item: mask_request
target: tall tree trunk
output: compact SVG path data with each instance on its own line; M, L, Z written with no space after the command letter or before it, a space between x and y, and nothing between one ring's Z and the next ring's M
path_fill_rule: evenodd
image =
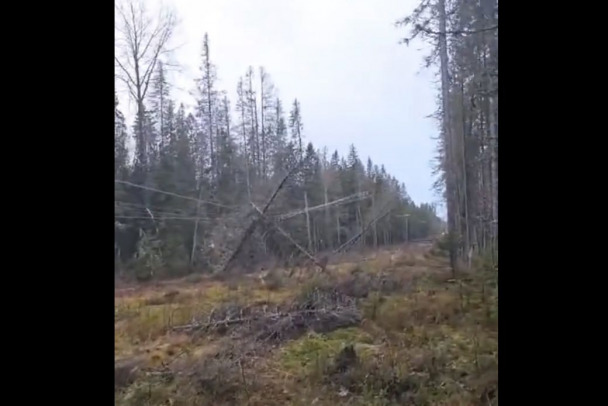
M241 108L242 132L243 141L244 157L245 165L247 193L249 202L252 202L251 190L250 173L249 156L248 149L247 144L248 146L246 128L245 122L246 123L244 108Z
M262 170L262 178L266 180L267 174L267 150L266 145L265 122L265 111L266 107L265 102L265 92L264 94L265 86L265 75L262 70L260 73L260 80L261 90L260 88L261 95L260 99L261 103L260 109L261 119L260 123L261 125L261 152L262 156L261 160Z
M450 84L448 67L449 65L447 39L447 18L445 4L445 0L438 0L437 3L439 22L439 34L438 39L440 63L441 86L442 96L442 123L445 148L445 156L444 169L446 173L446 194L448 217L448 232L451 236L450 240L449 249L450 265L454 273L456 270L457 250L456 237L459 232L457 221L459 214L457 205L454 197L456 180L454 170L453 138L451 129L450 98L449 88Z
M374 249L377 249L378 245L378 238L377 223L374 223L373 228L373 245ZM372 198L372 203L371 212L374 213L375 211L375 195L372 195L371 200Z

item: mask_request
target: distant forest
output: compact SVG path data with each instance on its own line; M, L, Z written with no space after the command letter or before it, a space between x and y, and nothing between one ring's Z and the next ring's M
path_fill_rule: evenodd
M406 193L406 186L352 145L345 156L307 142L302 105L297 99L285 104L279 99L270 75L264 67L249 67L236 84L236 100L230 101L227 91L218 88L209 37L203 39L199 78L191 85L198 102L191 112L173 98L163 58L167 42L176 26L172 14L161 15L157 29L147 32L131 18L138 10L121 10L125 18L116 24L122 39L118 45L116 78L124 83L137 110L134 123L127 123L115 97L115 248L116 271L123 275L150 275L175 276L193 272L211 272L220 269L239 242L248 225L256 219L256 208L264 204L287 174L291 173L266 214L267 220L280 226L294 241L289 240L274 227L268 225L256 228L237 262L252 269L258 263L273 261L289 264L301 261L302 252L294 247L294 242L312 254L333 251L354 239L353 246L378 247L426 237L439 233L443 225L431 203L415 204ZM134 137L134 151L128 151L129 137Z

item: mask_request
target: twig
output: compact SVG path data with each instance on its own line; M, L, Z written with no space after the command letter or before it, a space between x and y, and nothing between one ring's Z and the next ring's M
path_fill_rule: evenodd
M245 377L244 369L240 358L238 361L239 369L240 367L241 376L243 384L244 389L248 399L248 405L250 401L250 395Z

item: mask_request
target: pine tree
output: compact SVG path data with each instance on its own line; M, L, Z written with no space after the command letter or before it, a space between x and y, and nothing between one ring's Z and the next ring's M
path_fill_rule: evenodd
M172 113L173 104L170 98L170 88L166 78L165 70L162 61L158 61L156 73L152 79L150 97L149 95L150 105L150 115L152 123L154 127L154 134L158 139L151 140L151 144L160 151L167 143L169 135L169 131L168 127L169 123L168 115Z
M218 101L218 94L215 87L216 77L216 69L210 58L210 47L208 35L205 33L203 41L203 48L201 57L200 76L196 81L197 91L196 90L197 104L197 117L199 120L199 135L201 148L208 152L211 180L217 176L218 170L216 162L216 147L217 139L216 116ZM203 161L200 162L204 165Z
M296 98L293 103L289 118L289 123L291 135L291 139L297 149L298 157L300 160L304 155L302 135L303 130L303 126L301 114L300 104Z
M269 175L269 166L270 154L272 149L270 142L276 121L272 114L273 107L273 103L275 99L274 94L274 86L269 75L263 67L259 67L260 83L260 123L261 161L262 179L266 180Z
M292 213L281 225L298 243L312 252L334 249L362 231L364 225L390 208L390 214L374 225L371 232L361 236L360 243L375 247L405 240L409 236L416 238L431 234L439 221L431 205L415 205L407 195L404 185L368 158L365 166L353 144L343 157L336 150L329 156L327 149L317 150L313 144L304 142L301 106L296 98L290 109L288 122L267 71L260 67L257 80L251 67L237 85L236 116L232 117L228 95L216 87L216 69L209 57L209 40L205 35L200 76L196 82L196 108L188 113L183 105L176 108L169 91L170 87L162 63L156 67L147 101L149 107L140 123L137 115L133 133L143 129L147 140L145 165L137 158L133 169L129 163L126 146L127 128L116 102L115 121L115 177L154 187L162 191L145 194L139 188L124 188L117 182L116 258L118 262L132 260L139 271L151 268L168 275L179 275L191 269L212 269L223 261L214 250L226 250L238 237L244 219L238 213L250 211L249 202L263 201L267 194L288 171L301 163L301 167L289 179L272 206L271 216ZM251 238L247 251L265 260L271 257L288 259L295 250L284 236L265 226ZM370 192L372 199L339 204L331 202L364 191ZM486 207L473 191L468 191L471 211ZM475 167L466 164L467 185L471 184ZM404 219L392 214L409 213L407 233Z
M115 155L115 179L125 179L128 163L128 152L126 144L127 140L127 130L124 116L117 106L119 105L117 96L115 93L115 127L114 125L115 137L114 153Z

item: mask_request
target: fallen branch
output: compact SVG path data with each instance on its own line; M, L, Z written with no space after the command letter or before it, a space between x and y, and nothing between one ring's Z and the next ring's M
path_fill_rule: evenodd
M170 331L178 331L193 334L204 334L213 331L223 335L229 334L233 338L239 338L252 341L259 344L271 341L275 342L297 338L307 331L313 331L319 333L325 333L341 328L357 325L361 320L361 315L354 298L343 294L329 287L325 289L318 288L301 296L269 312L265 305L254 309L248 308L246 315L239 306L228 305L214 313L216 320L211 314L208 318L199 317L188 324L171 327Z
M228 318L217 321L205 323L195 323L175 326L170 329L173 331L184 331L188 332L202 329L211 330L222 326L226 326L242 324L263 320L270 321L276 321L285 318L293 318L299 316L314 315L318 316L321 315L340 316L340 311L356 311L355 307L351 306L349 307L339 307L332 309L314 309L300 310L288 312L266 313L260 313L256 315L248 317Z

